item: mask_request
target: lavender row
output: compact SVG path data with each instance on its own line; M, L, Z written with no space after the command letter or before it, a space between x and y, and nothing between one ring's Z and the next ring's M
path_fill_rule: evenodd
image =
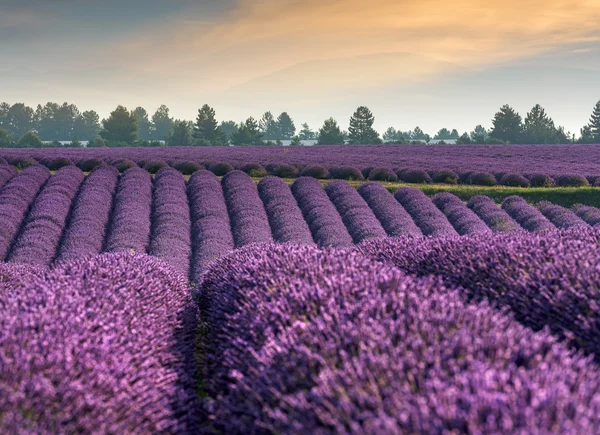
M477 195L472 197L466 205L473 211L493 232L504 232L508 233L518 231L522 231L522 228L501 208L496 204L494 200L486 196Z
M57 259L58 262L73 260L85 256L98 254L102 251L113 202L113 197L117 184L119 173L113 166L102 166L97 168L88 175L83 183L74 203L71 215L62 241Z
M191 273L192 281L196 281L210 262L234 249L234 241L231 229L230 220L221 185L218 179L213 173L206 171L200 171L193 174L188 183L187 189L191 214L192 242L193 247Z
M460 235L465 235L483 233L491 233L490 228L458 197L448 192L442 192L432 196L432 202L442 211L458 233Z
M332 146L292 147L170 147L146 148L72 149L2 149L0 154L13 164L18 159L32 157L38 160L50 158L67 158L79 165L82 161L99 157L108 162L127 159L141 166L151 161L164 161L176 167L187 161L188 167L200 164L206 168L219 165L239 168L259 165L264 168L282 166L296 169L286 175L292 176L309 166L324 166L332 176L336 176L340 167L350 168L349 177L357 179L355 175L368 168L393 168L397 174L416 173L425 171L437 182L455 182L459 178L469 181L469 172L492 173L492 182L521 185L528 180L532 185L543 186L555 181L561 184L591 184L599 176L600 154L600 145L579 145L412 145ZM441 173L453 174L449 177L437 177ZM568 177L575 173L578 177Z
M34 278L7 292L0 292L0 304L4 311L0 324L3 332L0 336L0 433L196 433L199 429L199 403L196 398L197 369L194 360L197 309L188 292L185 281L162 262L147 256L120 253L102 255L91 260L81 260L60 266L40 278Z
M291 189L293 194L311 231L314 240L320 247L343 247L352 245L352 238L345 227L340 215L320 184L316 179L309 177L301 177L293 183Z
M411 216L424 235L436 237L458 235L446 217L432 202L422 191L412 188L404 187L396 190L395 197L397 200Z
M114 200L114 205L106 243L105 251L114 252L126 250L142 253L148 253L150 234L150 222L152 202L152 178L148 172L139 168L132 168L125 171L119 180Z
M49 266L57 254L60 240L65 228L66 223L73 201L84 178L83 172L75 166L65 166L57 171L55 175L50 177L35 200L28 215L21 233L18 237L9 258L10 262L22 263L42 267Z
M265 209L258 193L257 187L250 177L246 173L239 171L233 171L224 176L222 180L222 184L223 192L231 223L231 227L236 247L241 247L248 244L272 241L272 235Z
M579 204L574 206L573 205L573 209L578 217L579 217L591 226L600 226L600 209L595 207Z
M0 191L0 220L2 223L0 226L0 260L4 261L9 257L11 247L15 240L30 207L41 188L50 176L50 171L46 168L40 165L36 165L27 168L10 180Z
M385 262L390 262L404 271L419 276L439 275L447 285L464 287L463 294L466 300L488 300L498 307L508 307L517 320L536 331L548 326L552 333L572 346L594 356L600 362L600 233L596 230L576 228L560 232L556 230L541 234L524 233L471 236L449 239L427 239L419 242L389 239L381 241L365 242L359 247L360 251Z
M6 185L18 172L16 168L12 166L6 165L0 165L0 189Z
M346 251L318 251L309 247L267 246L245 248L212 265L201 287L200 303L208 325L201 350L204 358L204 391L208 395L207 408L217 433L512 433L564 432L593 433L600 425L600 369L579 355L573 355L546 332L535 333L484 303L464 305L459 290L445 287L435 278L419 279L405 276L396 269Z
M373 238L386 237L386 233L382 226L368 205L355 188L343 181L336 181L327 185L325 190L340 215L354 242L359 243L366 239Z
M576 227L588 227L587 223L577 216L573 211L558 205L555 205L547 201L542 201L536 205L544 216L554 224L557 228L566 229Z
M535 232L551 230L556 228L538 209L528 203L522 198L518 196L508 196L502 203L502 209L506 211L520 226L530 232Z
M149 249L150 254L169 263L185 277L189 275L191 248L191 233L190 210L186 190L186 183L184 177L176 170L167 168L159 170L154 181L151 238Z
M417 227L412 218L388 190L378 183L371 182L361 185L356 191L361 195L378 219L389 236L397 236L410 235L418 237L423 235L421 230Z
M260 181L257 186L260 197L263 202L269 221L274 240L281 243L290 242L312 245L314 244L310 230L294 197L289 186L284 181L277 177L267 176Z

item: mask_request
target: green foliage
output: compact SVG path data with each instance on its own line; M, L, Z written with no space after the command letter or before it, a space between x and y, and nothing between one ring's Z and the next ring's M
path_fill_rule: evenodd
M527 143L540 144L557 143L558 139L557 130L552 119L546 114L545 109L538 104L536 104L527 115L524 121L523 130L523 141Z
M8 131L2 128L0 128L0 147L9 147L13 145L13 141L11 136Z
M274 140L280 137L280 134L277 122L274 118L273 114L269 110L263 114L263 115L259 122L259 129L263 135L263 139L269 141Z
M149 118L147 111L142 107L137 107L134 111L137 120L138 130L138 137L143 140L147 140L151 138L151 129L152 125Z
M111 145L121 142L131 145L136 141L138 133L137 117L134 112L129 112L125 107L120 105L110 114L109 118L102 121L103 129L100 133L100 136L106 141L111 143Z
M40 138L32 131L28 131L17 143L17 147L24 148L42 148L43 144Z
M97 138L92 141L88 143L87 147L98 148L107 146L105 141L101 138Z
M350 119L349 132L349 140L351 144L375 144L382 143L378 133L373 129L374 117L370 110L365 106L359 106Z
M295 134L296 128L293 121L287 112L282 112L277 119L277 125L278 135L277 139L281 139L288 140L292 138Z
M488 137L489 139L489 134L488 130L481 125L477 125L472 132L468 135L471 142L471 143L482 144L487 143ZM470 142L466 142L464 143L468 143Z
M594 134L590 125L585 125L580 131L581 136L579 140L578 141L579 143L590 144L595 142L595 139Z
M333 118L328 118L330 119L325 120L323 126L320 128L318 136L318 144L323 145L327 145L344 144L344 137L337 123Z
M150 139L155 140L165 140L165 139L171 130L173 125L173 119L169 115L169 108L165 105L161 105L157 110L152 117L152 127L150 137Z
M296 135L292 137L291 144L289 145L294 146L298 146L302 144L301 141L300 137L297 135Z
M229 120L231 121L224 121L218 126L225 135L226 139L226 141L225 145L227 145L232 139L232 135L237 131L238 127L235 121Z
M473 143L473 142L469 134L465 132L465 133L458 138L456 143L459 144L469 144ZM483 143L481 142L475 142L478 143Z
M302 128L299 133L298 135L301 140L312 140L316 138L316 134L312 131L307 123L303 123L301 126Z
M192 133L189 122L182 120L176 120L173 125L172 129L168 136L166 141L168 146L189 146L193 144Z
M592 114L590 119L589 128L593 142L600 143L600 101L598 101L595 106Z
M263 145L262 134L259 128L258 124L254 118L250 117L244 122L239 125L238 129L232 136L232 143L237 146L250 145Z
M215 146L227 144L227 135L220 129L216 120L215 112L213 108L206 104L204 104L201 109L199 109L197 118L193 128L193 137L196 143L208 143Z
M522 119L521 116L508 105L505 105L501 107L500 111L496 113L492 121L493 125L490 135L505 142L514 143L518 143L521 139L523 131Z

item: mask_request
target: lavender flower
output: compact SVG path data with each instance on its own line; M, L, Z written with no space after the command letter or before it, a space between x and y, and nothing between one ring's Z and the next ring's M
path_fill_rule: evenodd
M447 192L442 192L432 196L432 201L446 216L457 232L461 235L483 233L491 233L490 228L471 210L467 206L459 197Z
M508 196L502 203L502 208L522 227L528 231L535 232L551 230L556 228L539 210L529 204L522 198L518 196Z
M411 216L424 235L437 237L442 236L449 236L458 235L452 226L446 217L431 201L423 192L414 188L404 187L396 190L395 197L398 201Z
M472 197L466 205L474 211L487 225L490 228L495 232L509 232L522 231L523 229L501 208L491 198L486 196L477 195Z
M542 201L536 205L544 216L550 220L557 228L565 229L575 227L588 227L588 224L584 221L572 211L566 208L551 203L547 201Z

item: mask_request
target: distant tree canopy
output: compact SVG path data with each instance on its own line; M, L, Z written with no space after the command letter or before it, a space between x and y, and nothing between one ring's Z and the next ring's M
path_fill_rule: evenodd
M245 122L241 122L238 127L236 131L232 134L232 143L239 146L246 145L263 145L263 139L262 132L260 131L258 122L252 117L249 117Z
M349 131L348 135L350 144L373 144L382 143L378 133L373 129L374 117L371 111L365 106L359 106L350 119Z
M506 142L513 143L518 143L522 137L523 129L521 116L511 107L508 104L501 107L500 111L496 113L493 120L492 119L493 127L491 133L492 136Z
M32 131L28 131L17 143L17 147L24 148L41 148L43 145L43 143L39 137Z
M137 119L138 127L138 135L139 139L146 140L151 140L151 134L152 124L149 119L147 111L142 107L137 107L134 111Z
M193 126L191 122L183 120L174 120L173 126L171 130L167 136L167 145L172 146L189 146L193 144L192 130Z
M598 101L595 106L592 113L589 124L589 131L595 143L600 143L600 101Z
M319 129L318 136L318 144L323 145L327 145L344 144L344 136L337 123L333 118L328 118L330 119L325 120L323 126Z
M161 105L157 110L152 117L152 125L150 137L151 140L165 140L167 136L171 130L173 125L173 119L169 115L169 108L165 105Z
M227 144L227 135L219 128L214 109L205 103L199 111L193 129L193 138L197 145L219 146Z
M301 126L302 128L299 133L298 136L300 140L313 140L317 137L314 131L312 131L307 123L303 123Z
M135 112L130 112L123 106L119 106L110 114L109 118L102 120L103 129L100 133L100 137L107 142L121 143L128 144L133 144L137 138L138 132L137 118Z

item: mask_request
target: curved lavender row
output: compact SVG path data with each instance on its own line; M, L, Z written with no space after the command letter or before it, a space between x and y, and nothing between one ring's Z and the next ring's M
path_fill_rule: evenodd
M307 247L261 245L241 250L213 264L202 285L200 302L210 326L205 332L211 352L205 354L205 392L209 395L208 408L217 433L422 433L593 432L600 426L600 370L580 355L573 355L546 332L535 333L484 303L464 305L457 290L443 287L438 280L406 277L395 268L376 263L346 251L320 251Z
M494 305L509 307L517 320L536 331L548 326L552 333L572 346L595 356L596 360L600 360L600 232L589 229L574 228L570 230L556 231L540 234L522 233L470 236L461 238L417 241L397 239L365 242L359 247L359 251L386 262L390 262L405 272L419 276L440 275L448 286L464 286L464 297L468 300L489 299Z
M454 236L458 234L446 217L422 191L414 188L402 187L395 192L395 198L411 216L424 235L436 237L445 236Z
M58 247L71 207L72 202L84 178L83 172L75 166L65 166L58 170L55 175L51 176L35 200L27 217L24 228L16 241L9 258L11 262L23 263L43 267L49 266L57 253Z
M231 223L231 227L236 247L241 247L251 243L268 242L273 240L268 218L263 204L258 194L257 187L248 174L238 170L234 170L226 174L223 178L221 184Z
M186 190L186 183L182 174L175 169L163 168L157 174L154 182L151 239L149 249L150 254L167 262L180 272L183 276L188 277L189 273L191 250L191 233L190 210Z
M458 233L460 235L484 233L491 233L491 229L470 209L466 205L460 198L448 192L442 192L432 196L432 201L445 215Z
M311 231L314 240L320 247L343 247L352 245L352 238L345 227L340 215L320 184L319 181L311 177L300 177L293 184L291 188L293 194Z
M493 232L514 232L523 230L512 217L496 204L494 200L489 197L480 195L472 196L467 205L469 207L480 217Z
M17 169L13 166L7 165L0 165L0 189L4 186L18 173Z
M571 210L558 205L555 205L547 201L542 201L536 205L544 216L552 222L557 228L564 229L575 227L588 227L588 224L584 221Z
M502 203L502 209L504 210L522 227L528 231L532 232L536 232L557 229L554 225L536 208L527 203L524 199L518 196L508 196Z
M369 238L387 237L387 234L378 220L365 201L357 191L345 181L335 181L327 185L325 190L333 204L334 204L354 242L357 243Z
M211 261L227 253L234 248L234 241L231 229L230 220L221 185L216 175L209 171L201 170L194 173L188 183L188 195L191 213L192 243L193 247L191 273L191 280L197 282L197 278Z
M10 180L0 191L0 228L0 261L4 261L9 256L11 247L16 238L20 228L25 218L29 208L41 188L50 176L50 172L46 167L39 165L35 165L26 168L20 173Z
M0 304L6 310L0 320L3 332L0 336L0 433L190 433L199 430L194 357L197 309L188 292L185 281L162 262L147 256L120 253L102 255L91 259L66 264L51 271L43 278L32 280L10 294L0 293Z
M422 232L414 222L412 218L388 190L378 183L369 182L360 186L357 190L369 206L382 225L389 236L395 236L412 235L418 237L422 236Z
M312 245L314 244L310 230L289 187L284 181L277 177L273 176L267 176L260 181L257 186L260 197L263 202L269 221L274 240L281 243L290 242Z
M584 204L578 204L573 206L573 209L578 217L585 221L588 225L593 226L600 226L600 209L595 207L583 205Z
M125 250L131 250L141 253L147 253L150 235L150 219L152 203L152 177L148 172L140 168L131 168L126 170L119 180L114 200L114 205L105 251L114 252Z
M98 166L86 178L75 200L70 219L65 232L57 260L59 262L77 259L89 255L99 254L102 250L113 201L113 194L117 185L119 174L118 170L111 166Z

